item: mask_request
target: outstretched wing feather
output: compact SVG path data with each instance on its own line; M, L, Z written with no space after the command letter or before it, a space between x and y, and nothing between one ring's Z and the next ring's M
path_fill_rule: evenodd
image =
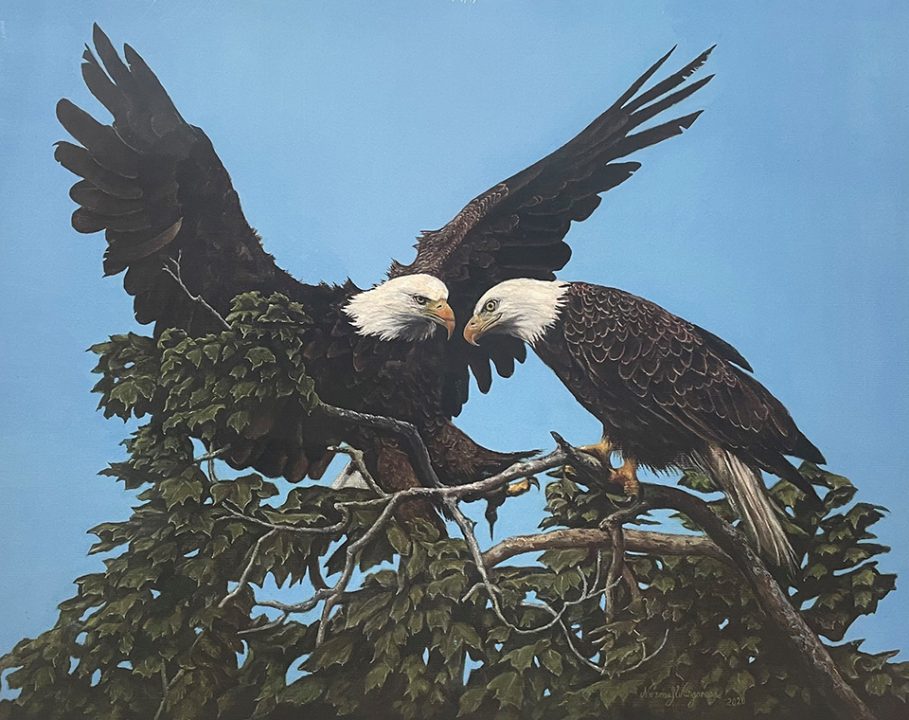
M107 275L124 272L124 289L134 297L135 314L139 323L155 323L155 333L177 326L195 335L219 329L216 319L195 304L164 269L178 264L182 281L193 295L199 295L224 315L233 297L243 291L281 292L295 299L312 296L320 291L298 283L276 265L245 218L229 176L204 132L185 122L156 76L135 50L124 47L125 63L104 33L96 26L94 30L94 51L85 48L81 73L90 92L113 116L107 125L66 99L59 101L56 116L78 144L62 141L55 146L55 159L81 179L71 187L70 196L80 206L72 216L73 228L84 233L104 231L107 242L103 266ZM252 463L261 471L298 481L305 473L320 474L327 463L324 437L300 428L300 418L281 416L282 408L263 407L256 432L233 443L231 459L237 465Z
M82 75L89 90L114 117L111 124L104 124L66 98L58 102L57 119L78 143L58 142L54 158L82 179L73 186L69 194L80 206L73 215L73 227L83 233L105 231L108 247L103 264L107 275L127 271L125 287L135 298L135 308L140 321L156 323L156 334L173 325L198 333L212 328L213 320L191 311L191 302L163 269L166 263L178 260L182 278L192 293L204 296L212 306L225 313L232 297L243 290L278 290L292 294L299 284L275 265L244 217L228 174L204 133L184 121L160 82L140 55L129 46L124 47L125 63L101 29L95 26L93 37L95 54L87 47L83 55Z
M640 165L635 162L616 162L619 158L673 136L690 127L700 113L692 113L631 135L630 131L682 101L709 82L710 77L682 86L686 79L706 61L710 49L644 93L640 91L668 58L671 51L648 68L617 100L578 135L556 151L472 200L443 229L423 234L417 244L417 257L411 265L392 264L391 276L422 272L437 276L449 285L450 300L462 328L479 297L494 284L515 277L552 279L571 257L571 248L563 241L572 223L585 220L599 206L600 194L626 181ZM458 332L449 355L448 364L463 367L471 353L457 346L464 343ZM511 372L513 364L499 360L495 368ZM484 375L477 383L482 391L491 385ZM460 411L460 402L446 408L453 415ZM483 367L475 360L470 366ZM448 393L455 398L463 394Z

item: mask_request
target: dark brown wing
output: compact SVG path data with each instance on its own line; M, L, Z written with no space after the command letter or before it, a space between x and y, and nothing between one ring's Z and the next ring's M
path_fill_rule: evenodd
M104 259L104 274L111 275L125 271L124 286L135 299L136 318L142 323L156 322L156 332L175 325L196 333L211 329L212 318L186 297L172 277L162 271L164 264L178 259L183 281L194 294L200 294L213 306L224 312L234 295L249 290L279 291L291 294L299 284L277 266L245 219L229 176L204 132L184 121L155 75L133 49L125 45L125 64L105 34L95 24L93 39L98 58L86 47L81 72L90 91L114 117L110 125L103 124L65 98L58 103L57 116L65 128L80 144L58 142L54 156L65 167L82 178L69 193L80 206L72 216L73 228L86 234L104 230L108 244Z
M104 230L108 245L104 259L104 274L111 275L125 271L124 287L134 299L136 317L140 323L154 322L156 335L173 326L197 335L220 329L214 315L192 301L164 267L177 271L191 294L200 295L224 316L234 295L251 290L283 293L312 307L314 301L325 303L344 290L300 284L277 266L246 220L228 174L203 131L185 122L155 75L132 48L125 46L125 63L97 25L93 37L97 57L88 47L83 55L82 74L88 88L113 116L112 124L101 123L66 99L57 105L58 119L79 144L59 142L54 156L65 167L81 177L69 193L80 206L72 216L73 228L86 234ZM252 466L271 476L282 475L295 481L307 474L318 479L332 457L325 447L340 440L333 428L316 427L290 402L260 407L247 435L232 441L229 460L237 467Z
M634 133L641 125L694 93L711 79L712 75L680 88L684 81L706 61L712 47L674 74L641 93L641 89L670 55L671 50L637 79L615 103L572 140L548 156L472 200L455 218L440 230L424 233L417 244L417 258L409 265L393 264L390 274L428 273L443 279L450 289L450 302L462 326L470 316L477 300L486 290L502 280L518 277L549 279L567 263L572 251L563 240L572 222L585 220L600 203L600 194L624 182L639 167L639 163L614 161L680 133L694 122L700 112L691 113ZM511 338L491 340L479 348L467 345L458 333L452 345L446 394L447 409L455 415L467 398L468 370L470 366L482 392L488 391L491 382L490 359L500 374L507 377L513 370L514 360L523 361L523 345Z
M823 463L823 457L797 427L786 409L765 387L731 363L748 366L733 346L653 303L620 290L574 282L562 325L568 351L590 380L595 392L611 394L618 407L601 410L614 421L623 413L640 413L638 427L663 426L655 442L662 445L679 430L730 449L761 468L809 486L791 468L782 456L792 455ZM654 438L643 436L636 441L643 447ZM628 428L636 424L626 420Z

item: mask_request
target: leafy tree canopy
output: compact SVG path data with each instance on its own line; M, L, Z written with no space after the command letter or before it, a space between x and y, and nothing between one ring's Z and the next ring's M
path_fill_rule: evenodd
M299 327L308 321L301 308L282 297L245 294L235 299L228 330L196 339L171 330L156 340L129 333L97 345L100 403L105 415L146 420L125 442L129 457L101 472L142 493L129 520L97 525L92 553L106 553L103 570L76 579L77 593L61 604L58 623L35 639L23 639L0 663L18 697L0 702L0 718L331 718L691 718L814 718L826 702L806 681L799 662L761 610L738 570L718 556L631 552L616 578L609 548L588 545L528 555L489 568L493 603L466 542L422 523L400 524L386 511L388 499L364 488L336 491L320 485L298 485L285 494L258 474L221 473L193 437L216 449L253 430L263 409L280 405L310 413L319 403L304 366ZM905 717L909 695L909 663L892 662L893 653L866 654L858 641L842 642L855 618L872 613L895 585L895 576L879 571L877 558L886 551L870 530L885 509L855 500L851 481L807 464L800 470L811 482L828 488L822 513L810 510L795 487L779 481L771 493L788 518L788 530L804 570L785 584L791 601L814 631L824 638L842 675L881 718ZM548 483L542 528L596 528L617 506L607 493L557 476ZM261 589L267 579L294 592L300 601L283 605ZM681 483L697 495L714 492L706 477L691 474ZM726 501L709 503L720 516L733 519Z

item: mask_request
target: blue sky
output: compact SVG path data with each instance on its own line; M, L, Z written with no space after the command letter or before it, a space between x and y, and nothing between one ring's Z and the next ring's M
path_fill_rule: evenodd
M858 484L861 498L892 510L879 527L883 542L899 548L881 562L904 579L876 616L858 623L854 637L867 637L869 649L909 648L904 582L909 576L909 506L903 475L909 465L907 367L909 355L909 202L909 89L902 71L909 38L909 6L902 3L765 3L748 8L696 2L533 2L422 0L405 3L130 2L7 2L0 12L0 229L3 281L0 291L0 332L5 340L0 369L0 444L6 465L0 479L0 611L0 650L53 624L56 604L73 593L72 578L100 568L100 560L86 557L88 526L128 515L131 497L95 472L120 455L125 428L96 414L89 344L136 327L119 279L101 279L102 238L78 235L69 228L71 177L52 161L52 143L63 137L52 110L61 95L92 108L78 72L80 51L97 20L118 44L128 40L156 70L186 119L206 129L233 178L247 214L281 264L303 280L340 280L349 275L363 287L379 280L391 256L408 261L415 232L444 224L471 197L549 152L587 124L648 64L677 43L676 65L718 42L708 68L718 76L688 107L707 109L689 133L639 155L644 166L631 181L609 194L593 218L570 231L574 255L562 277L618 286L656 301L736 344L838 471ZM484 398L476 393L458 424L495 448L548 447L551 428L578 442L596 440L598 428L548 371L534 360ZM505 510L497 533L530 530L541 514L538 493Z

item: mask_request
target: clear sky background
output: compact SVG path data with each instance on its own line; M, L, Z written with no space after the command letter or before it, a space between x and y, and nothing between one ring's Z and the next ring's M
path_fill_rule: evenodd
M881 566L900 575L897 590L874 617L858 622L851 637L868 637L867 649L909 648L909 536L907 359L909 355L909 86L905 79L909 5L897 2L770 3L505 1L501 0L301 3L139 1L56 3L6 1L0 11L0 335L4 342L0 370L0 548L0 652L51 625L76 576L100 569L100 560L86 556L91 525L127 516L133 498L97 471L121 456L125 427L96 413L88 345L136 327L119 279L101 279L102 239L69 229L71 176L52 161L52 142L65 137L54 117L54 102L63 95L94 110L79 74L80 52L97 20L117 44L128 40L155 69L186 119L206 129L233 178L248 217L282 265L305 281L353 279L363 287L380 280L391 256L409 262L416 231L441 226L475 195L559 146L610 104L633 78L672 45L679 44L672 70L716 42L708 70L718 77L684 109L707 109L689 133L640 154L644 167L569 235L575 253L562 277L614 285L645 296L724 337L738 347L828 458L830 470L849 476L860 488L859 499L888 506L892 512L878 525L883 542L895 548ZM492 396L474 395L458 424L479 440L501 449L551 446L550 428L579 443L597 439L598 428L548 370L532 359L508 381L495 381ZM541 515L541 493L533 493L505 508L497 534L531 530Z

